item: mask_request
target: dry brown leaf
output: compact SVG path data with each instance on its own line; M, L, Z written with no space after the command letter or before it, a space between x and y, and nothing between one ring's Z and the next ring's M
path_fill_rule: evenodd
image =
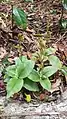
M23 51L22 55L23 53L23 55L28 57L30 60L32 57L32 53L28 51L26 52Z
M56 88L53 88L49 91L52 93L56 91L59 91L60 90L59 87L54 87Z
M61 78L57 79L56 78L56 82L52 84L52 89L56 88L56 87L60 86L61 82Z
M57 78L59 79L56 79L56 82L52 84L52 89L50 91L52 94L54 91L58 91L61 83L61 78Z
M27 55L30 60L32 57L32 53L31 52L27 52Z
M30 29L27 27L26 31L30 33L34 33L34 30L32 29Z
M39 96L41 101L45 99L45 94L41 93L43 94L39 94L41 95Z
M2 18L0 16L0 23L2 28L5 28L6 26L6 25Z
M1 47L0 50L0 60L5 57L7 53L5 49L6 48Z
M15 62L14 61L14 59L12 58L8 58L8 61L11 63Z

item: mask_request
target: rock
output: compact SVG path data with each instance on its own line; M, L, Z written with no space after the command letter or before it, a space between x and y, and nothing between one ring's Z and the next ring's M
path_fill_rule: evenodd
M49 103L45 102L40 102L42 101L38 102L37 103L37 100L35 104L34 102L28 103L17 101L13 101L9 100L7 103L7 105L5 105L6 98L4 97L0 97L0 115L1 119L67 119L67 98L63 98L63 94L62 97L63 100L60 100L58 104L57 102L59 101L55 102L53 102L53 101Z

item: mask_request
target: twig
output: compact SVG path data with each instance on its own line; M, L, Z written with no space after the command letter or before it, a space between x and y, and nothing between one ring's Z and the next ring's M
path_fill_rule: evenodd
M13 29L13 5L11 5L12 7L12 31ZM12 34L12 39L14 36L13 35L13 31Z
M62 39L64 39L62 38L66 35L67 31L61 36L60 37L57 41L58 42L54 42L57 43Z

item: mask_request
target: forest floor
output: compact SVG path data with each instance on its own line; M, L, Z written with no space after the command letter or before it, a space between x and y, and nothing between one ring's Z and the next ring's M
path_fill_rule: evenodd
M8 61L11 63L13 63L13 59L18 56L19 56L20 53L18 48L16 47L19 43L18 33L19 34L21 33L24 38L24 39L22 42L21 55L25 55L31 58L32 53L36 52L38 49L37 44L39 36L40 34L42 38L45 39L45 35L47 31L47 25L48 23L50 34L51 32L51 36L49 41L47 41L47 47L52 47L56 49L56 54L65 66L67 66L67 29L63 29L60 27L59 20L61 19L62 15L62 9L61 0L34 0L34 2L33 3L29 2L25 2L22 0L12 0L12 1L8 3L4 2L0 3L0 66L9 64L8 63ZM53 84L54 88L51 95L46 91L33 94L33 96L32 103L26 103L23 99L22 101L23 95L22 96L21 93L14 95L14 97L9 100L6 100L5 95L6 97L6 92L5 85L3 79L3 75L0 70L0 118L3 119L32 119L67 119L67 76L62 78L57 74L55 75ZM22 29L16 26L13 20L12 19L12 6L16 6L22 9L26 12L28 21L28 26L26 30L25 31ZM49 96L48 100L45 100L41 101L42 96L44 96L40 94L44 94L45 92L45 96ZM67 19L67 12L65 9L63 12L63 18ZM16 100L17 98L18 96L18 100ZM36 33L37 35L37 36L35 35ZM46 103L44 102L47 101Z
M40 34L44 35L46 33L47 23L48 20L49 24L49 30L51 34L50 40L47 43L47 47L52 47L56 48L56 54L60 59L63 63L63 64L67 66L67 29L61 29L60 26L59 21L62 16L62 6L60 1L58 0L34 0L34 2L32 3L27 3L22 0L15 0L11 1L11 5L9 2L8 4L4 2L2 3L0 3L0 61L2 61L8 57L9 61L12 62L12 58L18 56L19 52L17 48L16 47L19 41L18 38L18 34L21 33L24 37L24 39L22 43L22 49L21 54L24 55L28 55L26 56L31 57L31 54L36 51L37 51L37 42L38 38L33 34ZM13 23L12 16L12 4L14 7L14 5L21 8L27 13L28 21L28 27L25 32L23 29L22 29L18 27ZM67 89L67 78L66 76L61 86L60 85L59 81L58 81L58 85L62 88L61 91L63 90L63 91ZM64 10L63 18L67 18L67 11ZM0 76L0 81L2 81L2 76ZM55 93L57 93L57 86L56 88ZM59 76L55 76L58 78L56 79L59 79ZM1 93L1 95L3 94L4 96L4 93ZM1 92L4 92L2 89ZM56 85L57 85L56 81L55 84ZM1 62L0 64L1 66Z

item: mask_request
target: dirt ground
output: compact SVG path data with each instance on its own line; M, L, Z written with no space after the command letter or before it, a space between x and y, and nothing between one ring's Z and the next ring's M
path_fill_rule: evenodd
M45 39L44 35L46 32L47 25L49 22L49 30L51 34L50 40L47 43L47 47L51 46L55 48L56 48L56 54L60 59L63 63L63 64L67 66L67 29L65 30L60 28L59 21L61 19L62 15L62 9L61 0L34 0L34 2L33 3L29 3L25 2L22 0L12 0L11 3L4 3L6 2L0 3L0 36L0 60L1 60L8 55L11 58L17 56L18 56L18 50L15 46L17 45L19 41L18 40L18 34L21 33L24 37L24 41L22 43L22 55L26 55L30 56L30 54L34 52L38 49L37 44L37 42L38 38L34 35L37 34L41 34L43 35L43 39ZM28 27L25 32L23 29L22 29L16 26L13 20L12 19L12 6L16 6L21 8L26 12L28 21ZM67 11L64 10L63 17L63 18L67 18ZM65 82L65 86L64 84L63 88L65 91L66 89L67 84Z
M49 30L51 34L50 40L47 43L47 47L52 47L56 48L56 54L60 59L63 63L63 64L67 66L67 29L64 29L66 30L60 28L59 20L61 19L62 15L62 9L61 0L34 0L34 2L33 3L29 3L25 2L22 0L12 0L11 3L4 3L6 2L0 3L0 63L1 65L1 60L5 58L8 55L10 59L10 61L12 61L11 59L17 56L18 56L18 50L15 46L17 45L19 41L18 38L18 34L20 33L24 36L24 40L22 43L22 55L26 55L30 57L31 53L32 53L38 50L37 43L38 38L34 35L37 34L42 34L44 40L45 38L44 34L46 33L47 23L49 26ZM37 100L37 101L33 99L33 102L28 104L24 102L19 102L15 100L15 102L11 101L6 101L5 97L1 97L0 100L0 117L3 119L32 119L67 119L67 96L67 81L66 83L67 78L66 76L66 81L64 78L64 80L60 87L59 91L55 91L54 94L55 97L52 97L52 95L50 96L49 101L50 103L41 102ZM12 19L12 6L16 6L23 9L26 12L28 21L28 27L25 32L23 29L22 29L16 26L13 20ZM0 90L0 96L5 95L6 95L6 93L4 89ZM64 10L63 13L63 18L66 18L67 20L67 11ZM1 74L0 75L0 83L2 79L3 81ZM62 94L61 95L57 95L60 94L60 89ZM58 97L58 101L57 99L56 101L55 99L56 97ZM33 117L30 115L33 114ZM16 115L20 115L21 116L16 116ZM58 77L57 77L58 79L60 78ZM57 102L52 101L55 100L55 101ZM19 110L18 108L19 106ZM10 112L9 110L10 108ZM21 103L23 104L20 104ZM48 108L49 107L51 108Z
M33 36L35 35L33 34L45 34L47 25L47 19L49 23L49 28L51 33L51 37L49 43L48 41L48 45L50 45L51 47L51 45L55 47L55 46L59 48L59 49L61 53L63 48L63 51L67 58L67 30L61 30L59 25L59 21L61 17L62 11L62 6L60 1L58 0L53 0L55 1L51 0L50 1L42 0L35 0L34 3L27 3L22 0L16 1L18 0L14 0L13 2L12 0L12 5L14 5L23 9L27 13L28 19L28 25L29 31L28 29L25 33L22 29L18 28L14 25L12 27L11 15L10 17L11 13L11 9L12 9L10 4L6 4L4 3L0 4L0 13L1 13L0 15L4 23L5 24L1 24L0 31L1 33L0 38L1 36L0 41L0 46L2 45L6 47L11 47L11 42L14 43L16 43L12 41L14 40L18 40L17 34L21 32L22 32L23 36L24 34L25 39L23 44L26 44L22 47L26 50L24 51L29 51L34 52L36 49L36 42L37 38ZM67 16L67 11L64 11L64 13L63 17L66 18ZM53 14L52 11L53 9L56 13ZM11 31L13 34L13 39L12 36ZM5 15L5 18L2 17L4 17ZM4 13L4 16L3 15Z

